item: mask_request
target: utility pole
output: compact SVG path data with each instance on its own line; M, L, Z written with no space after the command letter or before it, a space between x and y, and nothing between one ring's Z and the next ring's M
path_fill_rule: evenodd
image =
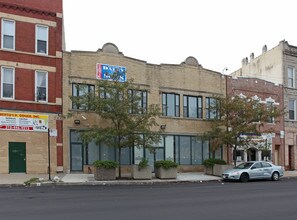
M49 177L48 175L49 180L51 180L51 169L50 160L51 162L50 157L50 130L48 127L48 173Z

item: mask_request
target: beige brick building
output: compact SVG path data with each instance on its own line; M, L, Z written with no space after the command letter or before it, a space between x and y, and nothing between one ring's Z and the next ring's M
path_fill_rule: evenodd
M118 49L116 45L108 43L96 52L78 51L65 52L63 55L63 114L73 113L73 117L64 119L63 125L64 127L63 142L64 148L64 171L72 172L75 171L86 171L88 166L96 159L112 158L116 160L113 149L108 149L102 144L98 144L92 143L84 144L78 139L76 131L90 127L95 123L100 125L100 120L97 119L95 115L87 114L82 110L78 109L73 109L72 103L69 96L80 94L74 85L83 84L91 88L95 85L96 75L96 65L100 64L104 64L108 66L118 66L126 68L126 78L129 79L133 78L135 83L140 86L142 91L143 103L152 104L158 104L163 107L163 116L158 119L158 125L166 125L163 142L157 148L155 153L143 152L132 147L124 152L123 165L129 165L134 164L139 156L146 156L151 164L156 160L165 159L173 159L180 164L181 170L185 171L202 170L202 161L212 155L208 141L204 141L196 137L202 134L209 129L209 118L214 117L214 113L207 108L213 101L214 96L224 96L226 92L225 79L220 73L203 68L194 57L188 57L185 61L180 64L159 64L161 65L150 64L144 61L124 56ZM226 159L227 155L221 148L214 153L215 157Z

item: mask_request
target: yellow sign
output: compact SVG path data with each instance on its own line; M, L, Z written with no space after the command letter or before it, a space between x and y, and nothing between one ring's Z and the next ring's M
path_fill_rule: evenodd
M0 112L0 130L5 130L26 131L47 132L48 130L48 115L31 114L23 113L18 113Z

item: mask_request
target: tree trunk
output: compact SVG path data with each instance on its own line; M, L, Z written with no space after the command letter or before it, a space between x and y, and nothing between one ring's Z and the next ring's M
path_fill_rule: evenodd
M237 162L236 164L237 160L236 155L237 151L236 153L237 149L237 145L235 144L234 150L235 154L234 161L234 165L236 168Z
M119 147L119 156L118 154L119 158L119 178L121 178L121 147Z

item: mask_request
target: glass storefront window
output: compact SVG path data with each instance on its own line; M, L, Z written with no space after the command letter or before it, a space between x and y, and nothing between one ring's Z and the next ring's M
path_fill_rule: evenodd
M189 136L169 135L163 137L158 144L157 143L153 149L144 149L140 147L133 146L133 147L122 148L121 153L121 164L123 165L138 164L143 157L147 158L150 166L153 166L155 161L162 160L171 160L183 165L201 165L203 161L210 158L211 153L209 143L209 141L205 141L195 136ZM86 144L81 141L79 137L79 131L72 130L70 133L71 165L71 170L82 170L83 164L91 165L96 160L106 160L119 161L118 154L118 148L110 147L103 143L97 144L94 141ZM212 155L214 157L220 159L222 158L223 152L222 148L218 148ZM77 147L81 145L81 149Z
M181 136L180 139L180 164L191 164L191 140L190 136Z
M196 138L192 138L192 164L202 164L203 160L202 162L202 140Z
M102 143L101 145L100 143L100 160L110 160L115 161L115 149L114 147L110 147Z
M87 160L86 160L88 165L92 165L94 161L98 160L99 158L99 146L94 142L92 142L87 145L87 152L84 154L87 155Z
M144 152L143 148L134 147L134 164L139 164L139 163L142 159L144 156Z
M122 148L121 151L121 164L123 165L127 165L131 164L131 160L130 157L131 159L131 154L130 147L125 147L127 148ZM117 151L119 150L118 148Z
M174 136L166 136L165 139L165 159L168 160L174 161Z
M209 159L209 151L210 153L209 148L209 141L204 141L203 144L203 160Z

